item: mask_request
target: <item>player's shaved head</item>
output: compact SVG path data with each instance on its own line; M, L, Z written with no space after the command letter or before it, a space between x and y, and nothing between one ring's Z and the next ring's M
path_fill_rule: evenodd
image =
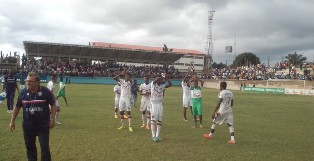
M145 84L148 84L149 80L149 77L148 76L144 76L143 79Z
M225 82L220 82L220 86L222 89L226 89L227 85L227 83Z

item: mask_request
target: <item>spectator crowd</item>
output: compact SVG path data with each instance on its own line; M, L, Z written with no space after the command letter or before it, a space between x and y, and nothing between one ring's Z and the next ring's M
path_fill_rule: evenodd
M38 60L30 59L25 67L21 72L23 73L27 73L30 71L34 71L42 75L46 75L61 74L64 76L93 77L113 77L122 70L126 70L127 72L131 73L133 77L137 78L141 78L146 75L153 77L162 73L167 72L171 79L182 79L185 73L181 72L173 66L169 66L168 68L165 68L161 65L134 65L111 62L99 63L81 63L78 61L71 61L71 62L67 60L59 61L48 59L42 59ZM293 66L289 66L284 62L282 63L278 63L273 67L269 67L263 64L252 65L237 67L227 67L219 69L218 68L212 69L210 73L206 73L198 72L200 78L207 79L231 79L256 80L281 79L289 79L312 80L314 79L311 75L311 71L314 69L307 68L301 69ZM7 74L7 71L2 71L2 75Z

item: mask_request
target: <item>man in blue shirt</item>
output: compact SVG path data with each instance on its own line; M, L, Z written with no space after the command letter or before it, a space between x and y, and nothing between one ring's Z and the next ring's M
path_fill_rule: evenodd
M3 89L2 91L6 90L7 107L8 108L7 112L10 113L11 113L13 109L15 93L15 90L16 88L19 94L19 91L17 83L17 79L15 73L15 72L10 70L8 76L7 74L4 78L4 82Z
M21 108L23 108L23 124L24 139L27 151L27 156L28 160L37 160L36 137L38 135L41 149L41 160L50 161L51 157L49 145L49 135L50 131L55 125L55 117L57 108L52 94L49 89L43 86L40 86L40 80L38 74L31 72L27 76L26 82L27 88L22 91L19 96L17 102L16 106L13 111L9 128L10 126L11 131L15 130L15 120ZM48 108L50 104L51 108Z
M134 80L132 83L131 90L131 94L132 96L131 101L134 108L136 108L137 94L138 91L137 80Z

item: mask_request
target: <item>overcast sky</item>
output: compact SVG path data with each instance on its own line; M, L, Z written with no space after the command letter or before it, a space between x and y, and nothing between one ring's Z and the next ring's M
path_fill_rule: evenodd
M212 26L213 58L215 62L230 63L235 56L244 52L251 52L258 56L263 63L267 64L270 57L272 67L276 61L281 61L284 56L296 52L306 57L308 61L313 61L314 57L314 0L308 0L87 0L55 0L51 1L41 0L0 0L0 49L4 54L16 51L24 53L23 41L34 41L60 43L86 45L93 41L161 47L165 44L170 48L193 49L206 53L205 49L208 32L208 10L215 10ZM225 53L225 46L233 46L235 52L229 54Z

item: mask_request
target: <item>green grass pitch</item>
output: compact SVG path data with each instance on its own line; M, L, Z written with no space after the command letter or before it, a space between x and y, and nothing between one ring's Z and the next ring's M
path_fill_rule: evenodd
M203 128L192 129L193 123L190 110L188 114L188 122L183 122L182 101L182 89L178 87L170 87L165 91L163 120L161 134L162 141L157 143L151 141L151 132L141 128L141 115L139 110L140 98L138 96L137 107L132 109L134 132L130 132L126 129L118 130L120 123L119 119L114 119L114 100L113 85L91 85L67 84L66 91L69 105L65 106L64 100L60 99L61 108L60 121L63 125L57 125L51 132L50 144L53 161L91 161L136 160L168 161L180 160L184 161L225 160L263 160L282 160L286 161L305 160L314 160L314 136L314 112L313 97L309 96L265 94L234 91L234 121L236 144L230 146L227 142L230 138L227 125L217 126L213 141L209 141L203 138L203 134L209 132L211 122L210 117L217 100L218 89L203 89L202 93L203 99ZM8 129L10 114L6 113L6 105L4 101L0 106L0 161L17 161L26 160L26 153L21 126L22 120L22 110L16 121L16 129L13 133ZM38 153L40 159L40 146L37 142Z

